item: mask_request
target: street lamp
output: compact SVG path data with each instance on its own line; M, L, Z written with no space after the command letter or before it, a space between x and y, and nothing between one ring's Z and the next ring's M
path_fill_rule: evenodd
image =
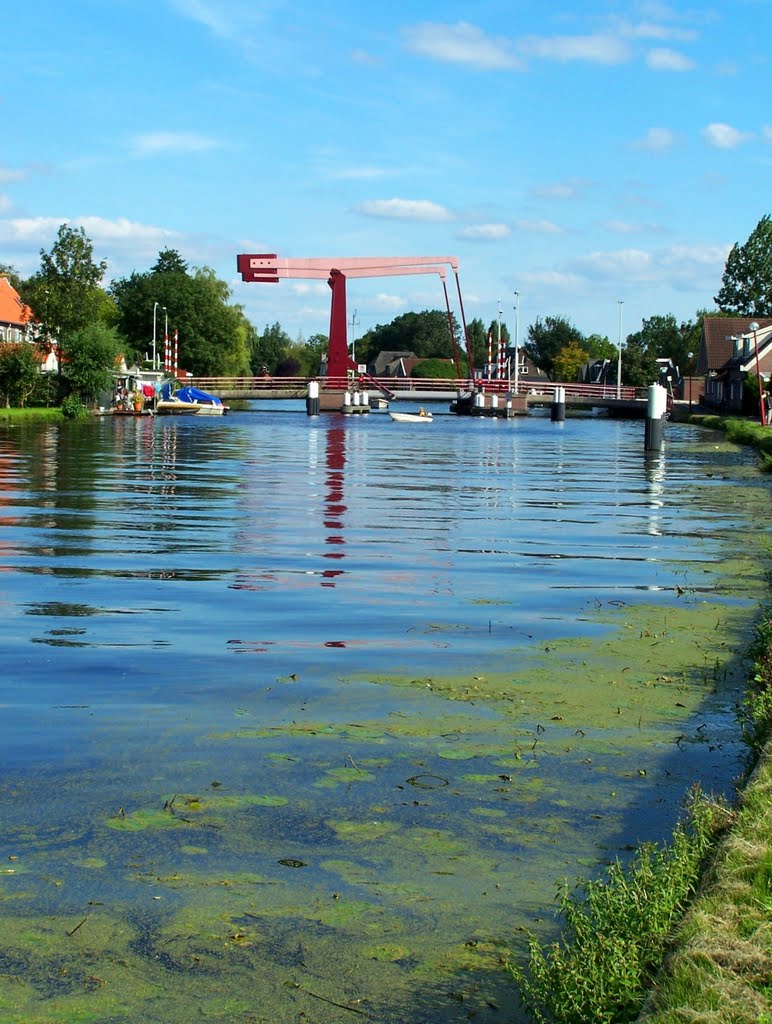
M152 349L152 369L156 370L156 312L160 302L154 302L153 311L153 326Z
M694 354L692 350L687 353L688 363L688 377L689 399L689 407L691 411L692 405L693 374L692 371L692 362Z
M759 355L757 341L757 332L759 328L758 322L754 321L749 324L749 330L753 332L754 346L756 361L756 371L759 394L759 403L760 423L761 427L766 425L766 420L763 391L760 370Z
M169 355L169 347L168 324L168 316L167 307L163 306L162 308L165 314L164 343L164 366L165 372L169 367L170 360Z
M501 341L501 331L502 309L500 300L499 299L498 308L497 346L497 364L496 379L501 379L503 375L502 342Z
M514 393L518 394L519 374L519 355L518 351L519 345L519 291L514 291L515 303L514 309L515 315L515 364L514 387Z
M350 320L350 325L352 329L351 354L352 361L355 361L355 328L359 323L357 316L357 311L356 308L353 312L351 322Z
M623 300L618 300L619 308L619 330L618 353L617 380L617 400L621 399L621 374L622 352L622 328Z

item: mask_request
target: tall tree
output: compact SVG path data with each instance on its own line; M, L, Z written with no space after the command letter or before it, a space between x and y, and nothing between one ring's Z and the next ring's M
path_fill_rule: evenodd
M561 349L556 356L553 364L556 380L567 382L573 382L578 380L580 370L587 362L590 357L587 350L572 340L568 345Z
M760 220L744 245L734 244L727 259L722 280L722 286L715 300L721 311L738 316L767 317L772 316L772 219L766 214Z
M357 358L365 362L372 362L381 351L410 351L420 358L453 358L456 349L461 357L466 349L462 342L460 326L455 317L451 317L453 328L452 337L447 313L439 310L425 310L418 313L413 312L402 314L386 325L378 325L357 340Z
M0 397L7 408L13 405L24 406L27 400L33 392L40 376L40 354L35 346L25 342L0 344Z
M570 323L566 318L559 316L547 316L543 322L540 317L528 329L527 341L522 346L529 358L551 378L555 379L554 363L559 351L573 344L583 347L584 337L581 331Z
M69 344L69 356L62 369L72 391L85 403L95 403L102 394L111 392L116 359L120 345L116 330L102 323L95 322L71 334Z
M277 375L279 365L284 361L292 347L292 341L290 337L281 327L277 321L272 325L266 324L263 333L254 337L250 355L251 372L257 376L267 372L272 375Z
M95 262L92 242L82 228L74 228L65 223L60 226L56 240L50 252L40 250L41 270L22 285L21 296L35 312L42 325L44 337L55 345L60 366L67 360L69 340L76 332L97 321L105 307L105 294L100 285L107 267L106 261Z
M243 375L249 373L249 350L254 331L239 305L230 303L231 292L228 285L217 278L212 270L205 267L189 272L186 263L177 251L168 249L161 252L153 268L147 273L134 273L127 278L114 281L110 289L119 311L119 329L129 346L131 357L140 359L155 352L157 364L163 366L164 337L168 326L169 336L178 331L180 367L196 375Z

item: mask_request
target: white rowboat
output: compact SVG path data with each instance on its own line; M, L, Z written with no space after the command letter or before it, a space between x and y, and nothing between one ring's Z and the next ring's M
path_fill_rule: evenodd
M418 413L395 412L390 410L389 414L392 420L396 422L415 423L421 423L432 422L432 417L431 413L422 412Z

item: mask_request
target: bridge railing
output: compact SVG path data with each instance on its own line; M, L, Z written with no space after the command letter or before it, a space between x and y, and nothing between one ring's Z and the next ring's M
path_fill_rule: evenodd
M187 378L187 383L213 394L240 392L258 396L262 393L286 391L305 395L310 380L319 380L323 387L343 391L352 384L347 378L340 378L248 376L242 377L202 377ZM515 393L514 382L505 380L481 380L434 378L389 378L369 378L362 383L369 392L379 387L384 393L406 394L413 392L431 393L466 392L480 388L486 393L500 394ZM586 384L571 382L532 381L519 379L517 394L553 397L556 388L562 387L567 399L573 396L609 400L617 398L616 385ZM628 401L646 397L646 389L624 386L619 389L619 398Z

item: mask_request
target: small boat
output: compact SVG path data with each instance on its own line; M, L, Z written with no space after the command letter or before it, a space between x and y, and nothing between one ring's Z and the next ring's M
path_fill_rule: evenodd
M432 422L432 414L422 409L418 413L396 412L389 410L389 415L393 421L397 422L416 423Z
M165 387L162 393L162 397L156 402L155 411L157 415L184 415L188 414L207 415L225 415L229 410L229 406L223 404L220 398L199 390L191 386L186 386L173 393Z
M185 402L174 396L160 399L155 403L155 411L156 415L194 415L199 413L199 407L197 403Z

